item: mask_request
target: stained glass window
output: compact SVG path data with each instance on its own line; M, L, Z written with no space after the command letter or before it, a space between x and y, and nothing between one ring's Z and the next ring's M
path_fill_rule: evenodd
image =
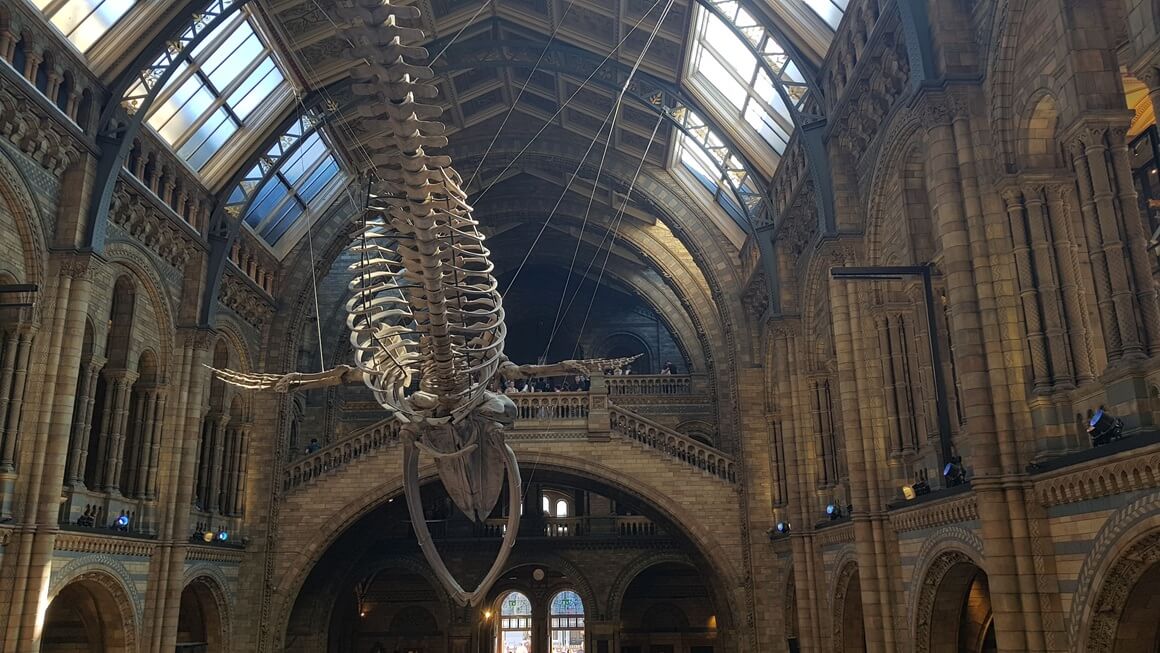
M502 599L500 609L500 635L498 645L498 653L531 653L532 649L531 639L532 635L531 624L532 607L529 597L519 592L511 592Z
M255 194L243 218L244 222L269 244L274 247L294 225L322 202L315 200L325 199L333 189L339 185L343 177L337 160L321 131L314 131L303 139L295 151L281 160L279 167ZM263 162L259 162L246 177L261 178ZM272 148L281 148L277 142Z
M584 607L581 598L573 591L567 590L558 593L552 600L550 608L550 653L584 653Z
M268 97L285 84L285 78L268 47L255 30L250 17L243 11L219 26L189 53L185 54L150 110L147 121L193 169L199 170L244 127L253 122L255 111Z
M35 3L57 28L82 52L87 51L136 4L136 0L34 0Z

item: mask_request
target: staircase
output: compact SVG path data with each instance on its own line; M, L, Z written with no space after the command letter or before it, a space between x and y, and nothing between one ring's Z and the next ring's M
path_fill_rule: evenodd
M729 454L695 440L624 407L607 401L609 397L587 392L557 393L533 393L513 395L519 417L508 435L508 441L518 453L535 442L537 449L553 442L567 442L571 451L578 446L596 449L608 446L610 440L628 441L650 455L679 463L691 472L709 477L732 486L738 483L737 464ZM388 418L354 433L290 464L283 471L282 488L284 494L295 492L335 472L387 449L397 456L401 455L398 424L394 419ZM607 413L607 421L599 420L602 413Z

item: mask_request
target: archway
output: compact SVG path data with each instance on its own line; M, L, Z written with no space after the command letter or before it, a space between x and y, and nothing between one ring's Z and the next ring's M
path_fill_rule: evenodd
M834 650L838 653L862 653L867 650L859 574L856 565L850 564L841 573L838 583L838 590L834 597L834 625L835 629Z
M709 587L696 568L684 563L665 562L647 568L638 574L625 589L618 616L620 624L620 652L625 653L713 653L717 644L717 608Z
M1120 554L1111 565L1093 603L1091 622L1086 628L1087 636L1081 649L1087 653L1154 653L1160 649L1160 532L1154 532L1139 539Z
M916 653L994 653L998 651L987 574L962 552L948 551L935 559L928 571L920 592L915 647Z
M200 576L186 586L181 595L176 649L177 653L219 653L227 650L221 607L214 593L214 581Z
M113 580L101 574L90 574L75 580L64 587L52 600L46 613L41 639L41 653L129 653L135 651L135 633L128 599Z

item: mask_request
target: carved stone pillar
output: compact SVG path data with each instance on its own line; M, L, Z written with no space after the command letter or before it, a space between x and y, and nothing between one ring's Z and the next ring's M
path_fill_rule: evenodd
M1117 321L1122 357L1143 357L1144 351L1135 316L1135 298L1130 284L1128 265L1123 254L1125 245L1119 228L1115 205L1116 199L1106 158L1105 129L1088 128L1079 135L1091 187L1091 198L1094 205L1101 243L1111 285L1111 295Z
M220 511L221 515L232 515L233 497L236 490L237 456L241 428L241 424L231 423L226 431L221 474L221 488Z
M893 457L900 455L906 447L903 437L899 416L900 411L891 344L890 332L891 326L889 318L884 315L876 315L874 319L880 354L882 359L883 379L883 385L882 390L885 407L887 430L889 437L888 452Z
M1036 285L1042 299L1040 303L1044 324L1044 329L1051 368L1052 387L1068 389L1074 387L1065 332L1060 308L1061 300L1058 288L1056 266L1050 233L1043 185L1027 185L1023 190L1036 274Z
M209 512L219 511L222 504L221 495L222 489L222 466L229 415L219 415L216 419L211 421L211 432L206 445L210 447L209 456L209 468L206 499L208 504L203 507Z
M83 362L80 370L74 417L70 439L71 443L65 481L67 486L74 489L85 489L84 478L87 462L89 442L92 425L92 416L95 405L95 396L98 377L105 363L103 358L91 358Z
M36 330L29 324L19 326L6 336L3 367L0 371L0 437L2 441L0 448L0 472L12 472L15 468L16 448L28 379L31 352Z
M15 35L10 28L6 26L0 30L0 57L7 61L11 61L14 57L17 40Z
M107 396L100 440L98 446L99 465L101 470L98 481L98 487L105 492L119 492L120 475L132 385L136 378L136 373L128 370L120 369L106 371Z
M43 62L43 58L37 50L35 44L31 41L26 43L25 62L25 68L22 75L35 86L36 79L40 66Z
M1081 141L1077 139L1070 143L1069 148L1075 172L1081 213L1081 221L1085 229L1084 235L1087 242L1097 304L1103 332L1107 360L1109 364L1119 360L1122 354L1121 334L1113 300L1111 276L1107 263L1107 256L1102 243L1085 149Z
M152 415L149 433L149 442L150 456L144 482L145 493L144 498L150 501L156 500L158 496L158 477L160 462L161 441L164 429L164 419L167 402L167 392L165 386L160 386L154 390Z
M247 457L250 424L241 424L237 430L237 446L231 509L230 514L240 517L244 512L245 484L247 468Z
M905 334L908 322L906 314L897 313L890 317L889 329L891 364L893 371L898 418L903 451L912 454L918 446L916 408L912 395L910 377L911 371Z
M1150 234L1146 233L1139 211L1138 199L1133 182L1125 127L1115 127L1108 130L1112 169L1116 183L1116 192L1119 208L1123 215L1122 223L1124 230L1131 275L1149 355L1160 355L1160 307L1157 302L1156 284L1152 275L1150 257L1147 250Z
M1059 267L1060 290L1064 307L1067 338L1071 348L1071 357L1076 383L1081 385L1093 379L1088 322L1083 302L1077 262L1073 244L1077 239L1071 228L1072 224L1069 219L1070 197L1067 186L1056 183L1047 185L1045 189L1054 243L1054 254Z
M58 98L60 87L64 79L62 72L59 68L53 67L47 74L47 82L46 89L44 93L47 98L54 104L58 103Z

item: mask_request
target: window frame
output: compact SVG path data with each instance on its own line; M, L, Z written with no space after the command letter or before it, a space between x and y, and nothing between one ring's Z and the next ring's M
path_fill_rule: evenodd
M293 100L294 94L291 80L256 15L248 7L242 7L197 46L177 57L174 65L181 66L160 90L143 122L174 154L181 163L209 187L231 174L238 159L249 150ZM248 29L261 48L225 86L219 87L212 77L252 36L243 37L232 52L212 70L205 70L221 53L219 49L244 28ZM172 141L164 132L194 98L203 92L211 99ZM239 115L237 106L262 87L264 82L275 72L280 78L244 116ZM226 114L223 120L188 154L181 153L220 112ZM197 83L197 89L174 109L168 103L192 81ZM232 132L215 147L213 143L214 136L228 123L232 125ZM197 165L190 160L205 147L214 148ZM259 78L250 78L268 60L272 68ZM156 126L153 121L162 111L170 111L164 121ZM241 89L248 89L236 103L234 96Z
M548 603L547 628L548 649L550 652L554 642L554 637L557 632L572 633L580 632L581 646L587 649L586 608L582 597L574 589L566 588L553 593ZM580 607L579 613L555 612L555 606L558 598L565 594L570 594L574 596ZM557 625L557 620L564 623Z
M534 647L534 618L535 608L530 596L520 590L512 590L502 594L497 603L496 615L497 619L496 642L495 649L496 653L506 653L504 647L504 634L509 632L518 633L526 633L528 639ZM519 595L527 601L528 609L527 614L504 614L504 605L512 595ZM523 620L518 626L510 627L506 624L508 619Z
M136 10L140 9L142 4L141 0L128 0L129 4L113 21L84 46L72 37L87 22L100 11L102 6L109 4L116 4L120 0L32 0L32 4L37 8L44 17L47 23L57 30L70 45L83 56L87 55L105 39ZM75 25L70 31L66 31L55 19L66 11L71 5L87 5L89 10L81 19L77 20Z

